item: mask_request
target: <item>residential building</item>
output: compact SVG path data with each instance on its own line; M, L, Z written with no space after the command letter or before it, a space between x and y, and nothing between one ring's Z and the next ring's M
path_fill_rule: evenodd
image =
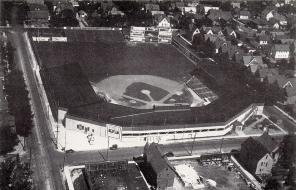
M280 25L285 26L287 25L287 19L284 15L278 14L280 13L275 12L273 18L274 19L278 21Z
M237 38L237 35L234 29L228 26L226 26L225 29L226 36L230 37Z
M120 10L116 7L114 7L116 6L112 7L109 13L109 15L115 16L119 15L120 16L124 16L125 14Z
M259 36L258 39L259 43L261 46L268 45L270 40L269 36L265 34L263 34Z
M250 19L250 17L251 15L249 11L243 10L244 11L240 11L239 14L239 19L242 20L246 20Z
M272 53L271 51L272 57L276 60L280 60L284 59L288 60L290 55L290 49L289 45L285 44L275 44L272 49Z
M152 169L151 178L152 176L152 185L156 187L157 187L158 190L165 190L169 188L173 188L174 184L174 180L176 176L175 170L173 166L168 162L168 160L162 151L158 144L154 143L149 144L147 143L144 148L144 157L146 164L148 164Z
M214 21L222 19L226 21L230 20L232 17L232 15L230 11L226 11L211 9L213 10L209 10L209 14L208 14L207 18L212 19L210 20Z
M283 75L279 75L281 76L278 76L277 82L279 86L279 87L284 89L286 94L286 99L285 104L295 104L296 102L296 78L292 77L287 77Z
M27 18L26 22L28 25L37 26L48 26L49 22L49 12L47 6L43 4L28 4L29 11L28 9L27 14Z
M196 7L186 6L184 7L183 7L181 11L182 11L183 14L187 14L185 13L190 14L196 14L197 12L197 8Z
M249 67L250 67L252 73L255 74L255 73L258 69L260 67L267 67L267 65L263 64L262 56L258 56L248 55L247 56L243 56L243 58L244 66Z
M265 132L257 139L252 138L254 137L249 137L247 140L242 143L240 152L239 159L241 163L251 174L259 176L269 175L271 174L271 170L273 166L278 160L279 157L278 144L267 132Z
M149 12L156 11L160 11L160 8L158 4L148 3L146 4L145 5L145 9L146 13Z
M205 15L207 15L210 9L211 10L219 10L220 8L215 6L207 5L205 5L201 4L197 6L197 12L201 13Z
M273 15L276 8L272 6L269 6L267 7L263 10L261 14L261 18L267 20L265 21L269 21L272 17L273 18L274 15Z
M236 8L240 9L240 2L231 2L232 8Z
M171 28L170 18L165 16L166 15L156 15L154 18L154 22L156 27L161 28Z

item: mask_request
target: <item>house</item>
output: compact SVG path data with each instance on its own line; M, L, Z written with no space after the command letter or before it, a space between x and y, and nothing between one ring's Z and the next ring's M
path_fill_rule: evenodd
M117 16L124 16L125 14L116 7L112 7L109 13L109 15L115 16L119 15Z
M208 13L207 18L212 19L210 20L214 21L222 19L226 21L230 20L232 17L232 15L230 11L215 10L213 9L214 10L209 10L209 15Z
M272 24L272 28L276 29L277 31L280 27L280 24L277 22L273 22Z
M267 65L263 64L262 56L258 56L248 55L247 56L243 56L243 60L244 66L249 67L250 67L252 73L255 74L259 67L267 67Z
M205 33L203 34L214 35L224 36L223 32L221 27L217 26L207 27L206 26L202 26L202 31Z
M260 45L263 46L268 45L270 41L270 39L268 35L264 34L263 34L259 36L258 39Z
M283 75L280 75L277 80L279 87L284 89L286 93L286 99L287 97L285 104L295 104L296 102L296 78L289 78Z
M282 45L283 44L293 45L295 41L295 39L288 37L289 38L285 38L279 39Z
M280 22L278 23L283 26L286 26L288 22L286 17L285 16L278 13L275 13L274 18L275 19Z
M226 40L224 39L219 38L214 41L215 49L215 53L226 53L227 51L227 45L228 45Z
M151 13L152 16L159 15L164 15L165 14L164 11L160 11L152 10Z
M228 26L226 26L225 29L225 35L229 37L237 38L237 35L234 29Z
M275 44L272 49L272 50L271 54L274 59L276 60L280 60L284 59L288 60L290 56L290 49L289 45L285 44Z
M251 14L250 13L249 11L243 10L244 11L240 11L239 14L239 19L243 20L247 20L250 19Z
M214 6L209 5L201 4L197 6L197 12L202 14L207 15L210 9L211 10L218 10L221 8Z
M29 10L27 12L27 19L26 21L28 25L32 25L36 26L45 25L47 26L49 23L49 12L47 6L42 4L28 4L28 8Z
M269 6L267 7L263 10L261 14L261 18L267 20L265 21L269 21L272 17L273 18L275 10L276 10L276 8L272 6Z
M159 5L158 4L148 3L146 5L145 3L145 8L146 14L148 12L155 11L159 11L160 9Z
M232 8L236 8L240 9L240 2L231 2Z
M196 7L186 6L182 8L182 13L184 14L188 13L186 14L196 14L197 12L197 8Z
M239 155L239 159L241 163L245 168L247 170L252 174L258 176L270 175L271 174L271 170L273 166L278 160L279 157L278 144L267 132L265 132L257 139L252 138L254 137L250 137L245 141L241 144L241 150Z
M74 8L72 4L73 3L67 2L59 2L61 1L55 2L54 0L53 5L53 7L56 14L60 14L62 11L67 9L73 11L74 13Z
M166 15L155 15L154 18L154 22L156 27L161 28L171 28L170 18L165 16Z
M280 87L278 88L284 89L286 96L286 101L283 103L288 104L295 104L296 102L296 78L294 78L293 73L295 76L295 71L291 71L293 72L289 74L279 74L279 69L275 68L270 69L270 68L265 67L261 67L257 70L259 70L259 74L261 82L265 79L266 77L269 84L273 84L275 83Z
M152 171L151 173L152 183L153 186L157 187L158 190L164 190L169 188L173 188L174 184L174 180L176 176L175 170L173 166L171 166L166 157L163 153L161 149L158 144L154 143L149 144L147 143L144 148L144 155L145 163L149 165L151 167Z
M182 10L182 8L186 6L185 5L184 2L176 2L173 4L173 8L174 7L180 10L181 12Z

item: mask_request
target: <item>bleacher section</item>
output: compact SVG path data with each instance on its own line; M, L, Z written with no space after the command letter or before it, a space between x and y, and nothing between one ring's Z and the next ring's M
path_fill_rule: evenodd
M217 99L218 97L215 93L202 83L199 79L194 76L190 79L190 80L186 82L186 85L191 89L201 98L206 102L210 103Z

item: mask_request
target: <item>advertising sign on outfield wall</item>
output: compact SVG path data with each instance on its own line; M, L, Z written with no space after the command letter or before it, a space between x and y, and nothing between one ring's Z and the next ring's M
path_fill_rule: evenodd
M32 37L33 41L49 41L50 39L50 37L33 37L35 36Z
M67 42L67 37L52 37L52 41L57 42Z

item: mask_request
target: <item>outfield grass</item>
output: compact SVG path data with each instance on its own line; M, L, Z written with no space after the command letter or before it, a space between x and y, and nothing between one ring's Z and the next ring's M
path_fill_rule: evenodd
M109 76L116 75L154 75L159 76L180 82L182 82L184 79L195 67L188 59L179 52L170 44L138 44L134 45L126 42L109 42L107 43L102 41L95 43L80 43L76 42L60 43L39 42L34 44L42 63L43 67L52 67L68 63L78 62L86 75L88 76L90 81L94 82L98 82Z

